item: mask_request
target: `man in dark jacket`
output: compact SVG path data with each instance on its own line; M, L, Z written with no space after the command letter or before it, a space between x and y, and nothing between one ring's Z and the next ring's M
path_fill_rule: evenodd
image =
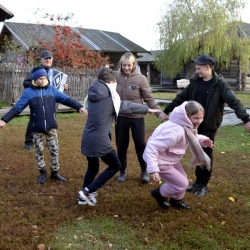
M180 105L185 101L194 100L202 104L205 110L205 115L203 123L201 123L198 129L198 133L209 137L214 142L216 133L222 121L224 108L225 103L234 110L237 117L243 121L248 132L250 132L250 121L249 114L230 88L229 84L223 79L223 77L216 74L212 68L215 64L215 59L207 55L203 54L191 61L195 63L196 73L197 75L192 79L190 79L190 83L183 91L179 93L173 101L165 107L164 113L161 113L159 117L161 121L168 119L168 114L176 107ZM209 171L204 168L196 167L196 181L186 189L190 192L195 190L194 196L204 196L208 191L207 185L211 177L213 160L213 150L209 148L203 148L203 149L211 159L211 170Z
M35 67L32 71L32 84L29 88L25 89L21 97L12 108L12 109L3 116L0 121L0 128L5 126L10 121L17 116L29 105L32 125L33 141L34 139L35 156L37 168L41 173L37 181L42 185L46 180L46 164L44 158L44 137L45 135L50 154L50 159L51 179L52 179L64 182L68 180L59 175L58 171L60 166L59 161L59 151L58 140L56 131L58 127L56 117L55 103L58 102L75 109L83 114L85 111L82 105L65 94L61 92L55 87L50 85L46 70L42 67Z
M44 50L41 54L40 59L41 57L41 67L43 67L46 71L51 85L56 85L52 83L55 82L56 82L60 84L60 82L62 78L62 72L60 72L52 68L53 58L52 52L48 50ZM29 122L27 126L25 137L25 149L30 150L31 150L33 144L32 127L32 122L30 119ZM23 83L23 85L25 89L29 87L30 87L32 79L32 70L30 70ZM64 85L64 89L66 89L68 88L68 84L66 82ZM59 87L57 86L56 86L57 88ZM57 77L56 79L54 78Z

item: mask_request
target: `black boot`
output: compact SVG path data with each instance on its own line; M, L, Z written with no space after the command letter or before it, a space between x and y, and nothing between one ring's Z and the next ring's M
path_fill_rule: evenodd
M62 176L59 175L58 171L54 171L56 172L51 172L51 179L58 180L59 181L66 182L67 180L67 179L62 177Z
M151 194L157 201L160 206L165 209L169 208L170 206L169 202L167 202L165 197L163 197L160 193L159 188L158 188L151 190Z
M42 184L46 181L46 170L45 169L41 169L40 171L40 175L38 179L38 181L41 185Z
M171 205L172 206L179 209L185 209L190 210L190 207L185 204L182 200L176 200L172 198L170 198L169 202Z
M193 184L187 187L186 191L190 192L197 189L199 185L199 183L198 182L194 182Z

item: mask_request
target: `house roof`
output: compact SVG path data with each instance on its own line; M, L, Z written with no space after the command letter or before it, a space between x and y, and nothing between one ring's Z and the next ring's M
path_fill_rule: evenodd
M126 38L118 33L100 30L80 28L78 27L71 27L74 31L78 33L81 37L82 42L92 50L106 52L121 52L123 53L128 51L132 52L146 52L148 51L131 41ZM53 25L44 25L27 23L23 23L5 22L2 30L1 34L7 34L8 32L12 34L16 40L20 42L27 50L31 44L38 45L37 39L47 42L52 42L54 38L55 34L55 30Z
M239 25L238 26L238 32L240 37L248 39L250 38L250 23L247 23L243 22Z
M138 53L137 56L138 56L137 61L139 63L144 63L153 62L157 55L159 55L162 51L160 50L156 50L158 51L150 51L150 53Z
M0 22L4 22L4 21L13 17L15 16L8 10L3 6L0 4Z

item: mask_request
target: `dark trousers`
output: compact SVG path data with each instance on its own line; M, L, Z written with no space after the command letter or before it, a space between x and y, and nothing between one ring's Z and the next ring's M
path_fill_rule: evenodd
M111 151L111 152L104 156L100 157L103 162L108 165L108 169L107 167L95 180L96 175L98 174L100 165L99 162L99 158L97 157L87 157L88 163L88 168L84 178L84 181L83 188L88 187L89 191L90 192L94 192L98 189L100 188L109 180L120 170L121 166L121 164L114 150Z
M196 167L195 173L196 177L196 182L206 186L209 181L211 177L213 164L213 149L212 149L208 147L204 147L203 150L209 157L211 160L211 168L208 172L208 170L204 168L202 169L201 167L197 166ZM215 134L208 136L214 143ZM198 132L199 134L199 129Z
M127 152L129 144L130 132L130 127L131 129L132 135L138 160L142 171L146 171L146 164L142 157L146 145L145 140L145 125L144 118L129 118L121 116L118 116L117 123L115 127L116 141L117 151L118 157L121 163L122 167L121 166L121 171L125 171L127 167Z
M32 123L30 119L29 122L27 126L25 137L25 145L29 146L33 145L33 141L32 128Z

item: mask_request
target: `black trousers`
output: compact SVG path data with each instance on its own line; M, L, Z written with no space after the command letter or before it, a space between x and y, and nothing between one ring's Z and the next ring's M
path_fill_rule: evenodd
M201 167L197 166L196 167L195 173L196 177L196 182L201 184L203 185L207 185L211 177L213 165L213 149L207 147L202 150L208 155L211 160L211 168L208 172L208 170L204 168L202 169ZM214 143L215 135L215 134L208 136ZM204 134L203 133L199 133L199 129L198 128L198 133L200 134Z
M29 122L27 126L25 137L25 145L30 146L34 145L33 144L33 140L32 129L32 123L30 119L29 118Z
M131 118L120 116L118 116L117 123L115 127L116 142L117 150L117 154L122 166L121 169L121 173L123 170L124 172L127 167L127 152L129 144L130 134L130 130L131 128L132 135L138 160L142 171L146 171L146 164L142 157L146 145L145 140L145 125L144 118Z
M99 171L100 165L99 161L99 157L87 157L88 163L88 168L84 178L83 188L88 187L88 188L90 192L94 192L100 188L109 180L120 170L121 166L120 162L114 150L111 151L111 152L106 155L100 157L104 163L108 165L108 168L107 168L95 179Z

